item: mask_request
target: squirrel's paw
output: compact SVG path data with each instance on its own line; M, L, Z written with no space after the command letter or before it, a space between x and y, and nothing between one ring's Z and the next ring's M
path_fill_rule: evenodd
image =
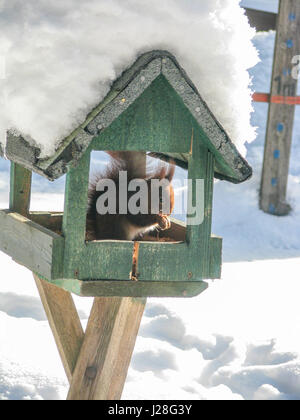
M170 229L171 225L171 221L170 221L169 217L165 216L161 216L159 219L158 223L159 227L161 230L165 230Z

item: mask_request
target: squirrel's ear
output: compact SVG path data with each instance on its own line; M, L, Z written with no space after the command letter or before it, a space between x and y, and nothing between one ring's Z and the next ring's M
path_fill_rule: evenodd
M175 165L171 164L173 165L169 165L168 170L165 176L166 179L170 182L171 182L174 176L175 170Z
M155 178L157 178L161 180L166 178L167 173L167 169L165 165L164 165L160 167L159 167L156 174L155 173Z
M171 182L174 176L175 170L175 165L171 164L167 165L169 166L164 165L160 168L159 169L155 177L161 180L163 179L167 179L170 183Z

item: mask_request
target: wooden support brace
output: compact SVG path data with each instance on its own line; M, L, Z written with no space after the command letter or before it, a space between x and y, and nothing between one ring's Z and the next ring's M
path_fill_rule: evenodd
M34 278L44 307L61 359L69 382L71 382L79 352L84 338L84 334L78 314L72 298L71 294L58 287L47 282L34 275Z
M121 397L136 339L147 299L129 298L95 298L85 334L84 333L71 294L45 281L34 275L43 305L61 357L66 374L71 385L68 396L68 400L119 400Z

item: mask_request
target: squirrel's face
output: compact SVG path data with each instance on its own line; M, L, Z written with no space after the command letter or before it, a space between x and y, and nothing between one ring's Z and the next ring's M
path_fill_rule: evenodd
M174 206L174 190L170 182L166 187L160 188L159 193L159 214L163 215L164 216L168 216L173 212ZM163 201L166 200L166 203Z
M174 190L171 182L173 178L175 170L175 165L169 165L169 167L164 167L160 168L159 172L153 177L147 180L148 186L148 198L149 214L155 215L168 216L173 212L174 206Z

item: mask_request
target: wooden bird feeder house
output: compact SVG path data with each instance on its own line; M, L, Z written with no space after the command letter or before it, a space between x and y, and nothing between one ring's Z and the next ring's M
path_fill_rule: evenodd
M174 57L164 51L152 51L141 56L113 85L108 95L87 117L86 121L59 145L54 155L46 159L39 158L40 150L14 131L8 131L5 155L11 162L10 209L0 211L0 250L32 271L70 384L69 400L101 399L120 399L147 297L188 297L197 295L207 288L205 279L220 278L222 239L211 235L213 187L214 177L236 183L244 182L253 172L229 138ZM204 185L203 214L202 223L185 225L175 220L166 234L172 241L142 241L137 242L112 240L86 241L86 234L90 159L92 151L150 151L163 160L171 160L189 171L187 176L194 183L201 179ZM33 171L52 181L66 174L65 206L63 213L30 211L31 176ZM87 328L84 334L71 294L95 297ZM188 188L189 202L195 202L195 188ZM133 264L136 273L133 279Z
M55 154L46 160L39 159L39 150L28 143L22 136L12 131L8 133L5 156L12 161L11 178L10 209L0 211L0 249L31 270L41 278L66 290L82 296L129 296L136 297L159 296L195 296L207 288L204 279L220 278L222 239L211 235L213 184L214 177L237 183L243 182L251 176L251 168L239 153L173 56L164 51L154 51L141 56L114 84L104 101L89 115L84 123L61 143ZM174 242L140 242L138 258L138 281L132 281L129 276L132 271L133 243L129 241L86 241L86 219L90 161L91 151L150 151L164 159L171 158L181 166L187 168L189 180L204 179L204 219L202 223L185 227L182 223L174 221L168 234ZM53 181L67 173L64 214L29 212L31 170Z

